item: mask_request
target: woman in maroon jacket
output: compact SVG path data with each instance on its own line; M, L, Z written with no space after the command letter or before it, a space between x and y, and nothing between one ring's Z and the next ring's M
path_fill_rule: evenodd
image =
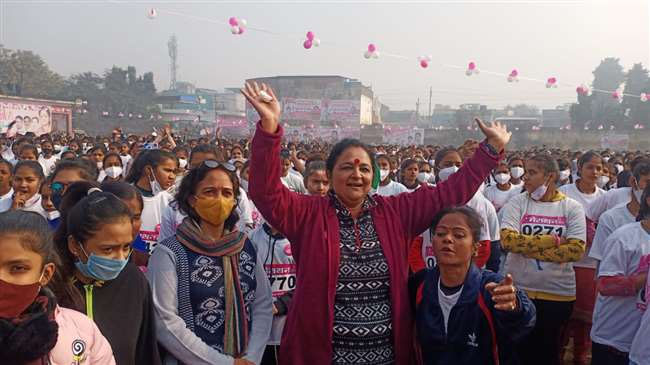
M413 362L413 318L410 310L407 285L408 267L408 244L428 228L437 212L445 206L465 205L501 158L511 134L501 124L493 124L489 127L477 119L477 123L488 138L458 172L436 187L425 186L412 193L389 197L369 196L375 168L374 158L365 145L356 140L343 140L333 147L326 166L332 189L327 196L308 196L291 192L281 184L280 152L283 130L279 123L281 108L272 90L266 85L255 84L245 86L242 92L261 117L252 141L249 182L249 195L265 219L289 239L297 268L297 285L283 334L279 364L314 365L362 363L372 365L395 364L409 364Z

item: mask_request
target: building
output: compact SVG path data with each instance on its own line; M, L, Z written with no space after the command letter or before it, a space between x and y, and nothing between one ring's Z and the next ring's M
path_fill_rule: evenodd
M561 107L554 109L546 109L542 110L542 126L545 128L562 128L571 124L571 119L570 114L568 110Z
M15 134L24 134L28 132L32 132L38 135L59 131L65 131L69 134L73 133L72 122L72 112L76 109L80 109L83 105L81 99L77 102L28 98L0 95L0 133Z
M282 116L284 122L291 126L312 127L347 127L358 128L362 125L371 125L373 120L373 103L374 95L372 89L357 80L340 76L275 76L250 79L246 82L266 83L272 87L283 108ZM249 123L257 120L256 114L250 105L246 105L246 113Z

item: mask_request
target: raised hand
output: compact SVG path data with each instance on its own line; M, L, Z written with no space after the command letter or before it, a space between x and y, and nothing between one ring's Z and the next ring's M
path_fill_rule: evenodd
M502 151L510 140L512 133L507 131L507 127L499 122L491 122L489 126L480 119L475 117L475 120L481 130L486 137L488 143L492 146L498 151Z
M248 101L255 109L261 118L262 128L269 133L276 133L281 113L281 107L272 89L267 85L263 83L260 88L256 81L252 84L246 83L244 88L241 89L241 91ZM271 101L264 101L262 91L271 97Z
M485 289L489 291L495 304L495 309L506 311L513 311L518 308L516 294L516 290L513 284L513 277L508 273L505 278L499 283L490 283L486 284Z

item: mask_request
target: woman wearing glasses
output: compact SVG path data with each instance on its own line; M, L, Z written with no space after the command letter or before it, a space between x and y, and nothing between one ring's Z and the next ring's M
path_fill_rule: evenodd
M84 163L79 160L62 160L57 163L54 171L50 177L50 199L57 212L60 208L63 197L69 185L78 181L95 181L97 178L96 171L92 170L89 165ZM51 227L56 231L61 221L59 213L59 217L48 217L48 221Z
M149 262L147 276L152 288L155 307L156 330L159 342L168 353L164 363L205 364L234 364L238 365L259 364L269 337L273 318L271 292L268 280L253 245L245 234L235 229L238 218L235 207L240 190L234 166L207 159L198 167L191 170L183 179L175 198L182 214L188 215L177 228L176 233L159 243Z
M59 305L83 312L94 321L111 345L116 362L121 365L150 364L160 364L153 319L153 307L151 293L147 280L138 268L129 260L133 238L133 216L127 204L111 193L102 192L94 182L76 182L69 186L60 207L62 222L55 235L55 242L62 264L53 286Z

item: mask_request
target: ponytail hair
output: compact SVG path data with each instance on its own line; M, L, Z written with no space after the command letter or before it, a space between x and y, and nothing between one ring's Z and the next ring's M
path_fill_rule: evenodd
M637 216L636 221L642 221L642 220L650 218L650 206L647 201L650 196L650 185L648 185L644 190L641 199L639 212Z

